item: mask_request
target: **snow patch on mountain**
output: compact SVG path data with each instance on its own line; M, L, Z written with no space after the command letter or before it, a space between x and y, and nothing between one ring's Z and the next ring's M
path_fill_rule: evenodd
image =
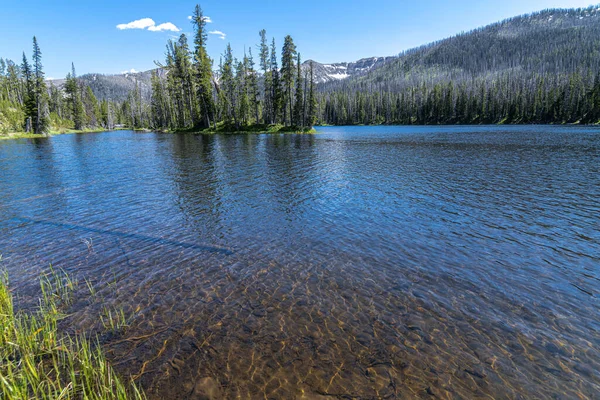
M336 74L331 74L327 76L332 79L341 80L349 77L351 75L338 73Z
M365 74L374 69L379 67L396 58L397 57L372 57L359 60L355 62L348 62L324 64L313 61L314 79L317 84L346 79L353 76ZM310 60L303 63L303 69L307 71L311 62Z

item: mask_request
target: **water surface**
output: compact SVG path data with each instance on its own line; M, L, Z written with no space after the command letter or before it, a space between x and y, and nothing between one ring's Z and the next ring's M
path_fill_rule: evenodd
M119 373L133 376L151 398L198 399L207 394L225 398L480 398L595 398L600 390L600 129L576 127L340 127L319 129L319 135L196 136L115 132L0 142L0 249L23 308L36 303L38 275L51 264L91 283L97 292L93 298L82 283L64 326L68 331L97 334ZM122 307L130 325L125 331L107 333L97 315Z

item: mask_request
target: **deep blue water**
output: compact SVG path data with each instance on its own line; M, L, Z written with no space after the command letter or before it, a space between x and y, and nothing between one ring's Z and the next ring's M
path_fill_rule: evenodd
M35 304L38 277L50 264L94 285L99 295L92 299L83 283L64 329L97 334L119 372L132 375L153 398L195 398L212 388L224 398L317 398L329 395L352 398L472 397L519 398L595 398L600 388L600 128L523 126L515 127L322 127L317 135L198 136L124 132L59 136L46 139L0 141L0 251L21 305ZM106 308L123 308L131 326L120 333L106 334L98 317Z

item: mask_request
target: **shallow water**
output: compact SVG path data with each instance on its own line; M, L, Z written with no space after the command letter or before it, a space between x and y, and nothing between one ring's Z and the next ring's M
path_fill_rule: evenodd
M95 286L95 297L81 284L64 329L98 335L117 371L132 375L152 398L321 398L568 398L595 398L600 392L600 130L595 128L551 127L338 127L319 129L319 135L196 136L116 132L0 142L0 250L22 307L36 303L38 274L52 264ZM97 315L122 306L130 326L123 331L107 333Z

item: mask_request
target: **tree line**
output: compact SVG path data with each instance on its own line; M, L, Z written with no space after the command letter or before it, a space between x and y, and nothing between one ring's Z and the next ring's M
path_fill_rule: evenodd
M426 125L431 124L495 124L499 123L514 124L573 123L598 123L600 119L600 73L595 76L576 73L567 75L549 75L535 74L527 78L520 77L516 79L507 73L491 78L474 79L468 82L455 83L451 81L442 83L415 85L399 91L336 91L318 94L318 122L335 125L376 124Z
M0 133L19 132L23 131L38 134L45 134L52 130L73 129L77 130L92 129L110 129L119 124L133 127L135 113L131 112L132 104L141 103L136 98L136 91L132 91L124 102L115 102L105 99L99 102L90 87L78 79L73 63L61 88L46 82L42 62L42 53L36 37L33 36L33 53L30 61L24 52L20 65L9 59L0 58Z

